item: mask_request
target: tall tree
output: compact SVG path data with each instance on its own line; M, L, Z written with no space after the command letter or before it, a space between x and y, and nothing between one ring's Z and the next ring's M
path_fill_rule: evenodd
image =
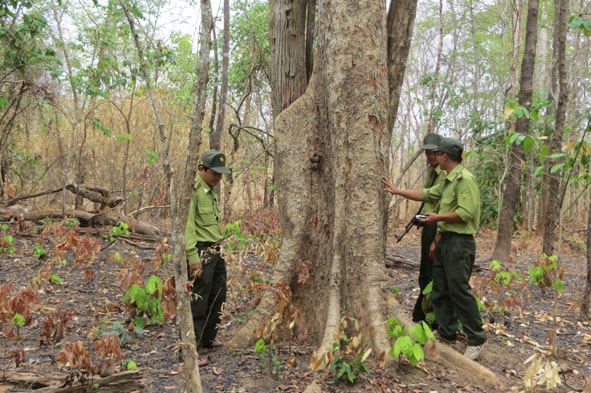
M569 0L555 0L554 23L553 55L550 94L550 105L556 105L555 114L554 130L551 137L551 147L554 152L562 151L562 146L568 97L568 87L566 61L567 16L569 5ZM561 236L561 228L558 227L561 208L564 196L564 191L568 185L567 179L561 184L561 170L551 174L549 169L555 165L554 159L550 158L546 170L546 179L548 179L546 216L543 217L545 226L542 251L547 255L553 255L555 247Z
M522 169L525 158L525 152L522 144L514 144L509 147L509 176L503 195L502 205L499 217L497 238L492 258L504 262L508 260L511 249L511 241L514 230L514 217L517 210L520 198L521 188ZM520 88L518 98L518 106L530 111L533 93L533 81L537 42L537 32L539 0L529 0L525 36L525 47L521 67ZM525 135L529 134L529 116L522 114L515 121L515 132Z
M229 0L224 0L223 9L223 49L221 87L220 92L219 109L215 129L210 131L209 138L210 149L220 150L225 121L228 95L228 78L230 58L230 9Z
M393 315L404 321L410 322L398 306L389 307L387 284L384 264L387 204L380 180L387 172L392 126L402 81L416 4L415 0L392 2L388 16L382 2L367 0L336 0L319 6L314 69L305 93L280 113L275 122L277 147L275 160L282 233L281 251L271 285L251 318L227 345L231 347L250 345L259 337L272 338L277 319L286 320L297 336L318 346L317 361L330 351L342 316L354 316L359 323L363 337L369 337L367 344L381 357L390 349L384 321ZM282 300L288 299L289 306L281 308ZM490 383L499 383L493 376L488 375ZM467 365L472 373L478 365Z

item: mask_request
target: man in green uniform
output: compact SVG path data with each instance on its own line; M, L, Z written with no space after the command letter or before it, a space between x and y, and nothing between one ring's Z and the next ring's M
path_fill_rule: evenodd
M191 308L198 351L204 348L214 348L224 345L219 341L215 340L217 333L217 328L221 320L221 310L226 298L226 281L227 275L225 262L220 253L220 243L224 238L220 223L221 217L217 196L215 188L220 181L223 174L231 174L230 170L225 165L226 158L224 154L215 150L209 150L203 153L198 169L199 175L196 179L185 231L186 254L187 258L189 279L194 279L192 287ZM199 357L199 366L205 366L208 362L207 357Z
M433 273L433 264L432 255L429 254L430 247L435 237L437 230L437 226L433 224L431 225L422 225L421 242L421 252L418 281L420 291L412 312L412 320L415 322L423 321L428 322L426 318L423 306L424 298L423 292L427 285L432 281ZM428 166L424 186L425 188L429 188L444 181L445 177L445 172L440 169L437 160L437 155L436 150L442 138L439 134L432 133L425 136L421 147L424 151ZM421 214L428 212L437 212L438 204L432 203L424 202L419 212ZM437 324L431 324L432 329L437 329Z
M438 325L438 335L443 341L454 342L456 338L459 318L468 337L468 346L464 354L468 359L475 360L480 354L481 348L487 338L482 326L482 322L475 297L470 286L469 281L475 258L475 244L474 235L479 228L480 216L480 193L473 176L462 164L463 147L460 141L450 138L443 138L437 149L437 158L440 168L447 173L444 183L422 190L401 190L392 185L387 179L383 179L386 191L409 199L433 202L439 201L439 209L437 213L424 213L428 217L420 222L427 224L437 223L437 234L430 249L434 256L432 301Z

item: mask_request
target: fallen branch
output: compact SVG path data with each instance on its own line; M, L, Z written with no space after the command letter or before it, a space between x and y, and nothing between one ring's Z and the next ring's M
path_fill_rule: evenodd
M56 193L63 191L64 188L75 194L101 205L101 208L107 207L112 208L123 202L123 199L119 197L110 197L111 192L108 190L101 187L93 186L83 187L77 184L69 184L62 187L54 189L46 190L35 193L20 195L8 199L1 202L0 205L7 207L14 205L19 202L25 200Z
M95 214L88 212L77 210L68 210L63 213L60 211L44 211L24 213L20 212L13 212L7 211L0 215L0 221L8 222L12 220L17 221L28 221L39 222L46 218L62 219L67 218L77 218L82 226L93 227L105 225L113 226L117 226L119 222L123 222L127 224L131 232L143 235L151 240L157 240L163 233L160 229L131 217L127 217L116 211L111 211L104 213Z
M27 392L60 393L85 393L90 391L100 393L114 393L127 392L144 389L145 387L141 382L142 375L141 370L130 370L108 376L103 378L96 376L87 379L82 382L76 379L72 381L73 378L71 374L57 376L32 373L6 372L4 375L4 383L0 384L0 393Z

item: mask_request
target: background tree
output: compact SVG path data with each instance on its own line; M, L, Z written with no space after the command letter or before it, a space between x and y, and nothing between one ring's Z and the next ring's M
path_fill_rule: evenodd
M556 104L554 129L551 138L551 147L553 152L560 152L562 148L568 98L569 96L567 79L566 58L566 50L567 16L569 0L555 0L555 17L553 46L554 50L550 91L550 105L554 104L554 97L557 96ZM548 191L547 206L546 211L543 247L542 252L548 255L553 255L557 242L561 238L560 215L564 195L563 191L568 185L560 183L561 171L549 173L556 163L551 157L547 167Z
M510 147L510 151L508 180L504 190L502 207L499 215L499 219L497 239L492 258L501 261L507 262L511 249L511 241L514 230L514 218L520 200L522 164L525 159L525 153L522 144L515 144ZM519 113L515 125L515 132L520 134L527 135L529 131L529 114L522 112L521 107L525 112L530 112L533 93L533 77L534 73L537 39L537 23L539 2L535 0L529 0L528 4L524 52L521 67L520 85L518 103L521 113Z

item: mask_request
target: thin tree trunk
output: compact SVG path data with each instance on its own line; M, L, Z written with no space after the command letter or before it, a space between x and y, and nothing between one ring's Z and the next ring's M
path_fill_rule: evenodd
M222 137L224 130L228 92L229 75L230 39L230 9L229 0L224 0L224 5L223 44L222 73L218 116L215 129L209 135L210 149L221 150Z
M555 0L555 15L553 49L552 85L550 90L558 93L558 101L556 106L555 123L551 146L553 152L561 152L568 97L567 74L565 57L566 53L566 37L569 0ZM548 186L547 202L543 248L543 252L547 255L553 255L556 244L560 238L559 218L564 196L564 191L569 184L566 180L561 184L561 170L551 174L549 170L556 163L554 159L548 159L547 172L549 181Z
M509 146L510 151L509 164L509 176L503 197L502 208L500 212L497 239L492 258L506 263L510 255L512 237L514 230L514 218L518 208L521 194L521 188L522 168L525 161L525 153L522 144ZM522 61L519 97L518 101L520 106L530 110L533 93L533 79L535 63L537 31L539 0L529 0L526 27L525 49ZM529 117L522 116L517 119L514 132L522 134L529 134Z
M211 47L211 40L210 36L212 26L211 5L209 0L201 0L202 14L202 31L199 69L197 83L197 97L195 101L187 161L187 165L180 195L180 201L177 205L174 189L174 174L170 166L169 149L164 127L151 85L149 75L142 48L133 18L127 7L125 0L118 0L126 15L134 38L142 71L155 115L162 144L163 166L167 181L167 187L173 208L173 224L171 240L175 270L175 280L177 300L177 313L181 336L181 347L185 385L184 391L188 393L199 393L203 392L197 359L196 345L190 305L190 294L184 290L185 284L188 280L184 242L184 232L196 171L204 113L206 89L209 69L209 51Z
M589 197L588 204L587 212L586 239L586 249L587 269L585 290L581 300L581 307L580 316L581 320L587 320L591 319L591 197ZM588 165L587 170L591 170L591 165Z

